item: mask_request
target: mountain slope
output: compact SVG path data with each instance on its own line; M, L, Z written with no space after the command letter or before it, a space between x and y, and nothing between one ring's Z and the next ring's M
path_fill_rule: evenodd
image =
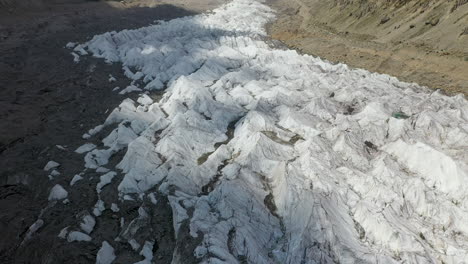
M353 66L396 76L406 81L416 82L434 89L441 89L453 94L459 93L468 94L468 15L468 6L466 1L456 0L449 1L443 0L419 0L397 1L368 0L358 1L346 0L337 1L300 0L288 1L279 0L268 2L278 10L279 19L271 25L270 30L273 37L279 39L288 45L301 50L306 53L316 55L334 62L343 62Z

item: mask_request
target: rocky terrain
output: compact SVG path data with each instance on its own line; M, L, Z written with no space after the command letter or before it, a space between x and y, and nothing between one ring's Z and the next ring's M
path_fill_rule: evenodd
M65 46L70 42L85 42L96 34L108 31L135 28L149 25L160 19L167 20L195 14L215 7L222 2L214 0L188 1L173 1L169 4L159 1L98 2L94 1L63 0L59 1L0 1L0 196L0 229L2 233L0 240L0 263L78 263L95 262L96 247L82 244L59 246L63 243L57 237L61 224L74 220L76 214L82 214L78 204L72 214L63 207L47 214L50 220L41 226L37 236L25 243L28 230L37 220L43 209L47 207L49 192L53 185L43 167L53 158L65 168L61 172L63 181L71 179L81 168L82 157L73 151L85 141L81 137L85 124L98 124L105 119L104 113L118 105L122 98L111 90L116 86L126 86L128 81L117 64L111 66L95 58L83 58L80 64L75 63L70 52ZM161 225L159 230L168 230L160 235L172 238L171 213L160 208L160 216L169 221L167 225ZM84 206L94 198L84 186L80 204ZM134 208L128 207L124 214L135 214ZM115 81L109 83L109 75L114 75ZM167 239L169 249L173 240ZM95 67L100 67L101 71L95 71Z
M441 89L451 94L462 93L468 95L468 5L466 0L410 0L400 1L366 0L362 1L346 0L321 1L316 0L274 0L267 2L277 10L279 19L270 26L271 35L288 45L305 53L316 55L334 62L344 62L351 66L396 76L405 81L416 82L434 89Z

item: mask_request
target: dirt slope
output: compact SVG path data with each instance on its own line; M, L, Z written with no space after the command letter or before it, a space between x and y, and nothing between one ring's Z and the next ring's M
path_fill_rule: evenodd
M335 62L344 62L352 66L397 76L402 80L419 83L435 89L442 89L450 93L459 93L468 94L468 0L460 0L336 0L330 1L308 0L273 0L269 2L278 12L279 19L271 25L270 32L272 36L301 51L322 57Z

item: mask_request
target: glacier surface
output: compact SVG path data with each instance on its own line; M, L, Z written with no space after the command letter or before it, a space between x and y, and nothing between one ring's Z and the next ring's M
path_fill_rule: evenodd
M177 19L143 28L102 34L74 48L111 63L122 62L124 74L133 81L122 93L141 91L139 100L125 99L108 117L104 124L90 130L83 138L91 138L108 127L114 130L103 140L103 148L88 144L79 149L80 154L88 151L84 159L87 170L107 166L112 156L122 150L127 152L114 170L125 175L114 188L121 200L140 200L152 196L155 189L168 197L172 210L176 239L198 238L192 255L201 263L460 263L468 258L468 103L462 95L450 97L417 85L401 82L392 77L336 64L275 46L266 38L265 25L274 18L274 12L258 0L234 0L210 13ZM96 263L106 263L114 258L112 247L105 242ZM149 219L145 210L146 202L133 222L121 224L124 231ZM119 200L108 204L99 199L96 204L96 223L102 210L117 207ZM102 176L96 189L99 194L103 186L110 183L116 173L110 172ZM88 235L74 231L67 240L88 240ZM185 263L180 251L175 249L172 263ZM131 231L120 238L132 241ZM141 253L149 263L152 257L145 253ZM148 248L153 245L151 241L144 245Z

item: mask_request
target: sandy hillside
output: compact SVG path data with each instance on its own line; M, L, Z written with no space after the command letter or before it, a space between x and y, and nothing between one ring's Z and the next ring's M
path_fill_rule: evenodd
M397 76L402 80L419 83L435 89L442 89L450 93L459 93L468 94L468 1L464 0L432 0L428 1L414 0L395 0L391 1L375 0L356 1L350 0L321 1L315 0L278 0L269 2L278 12L279 19L271 26L270 31L273 37L283 41L288 45L304 52L320 56L334 62L344 62L352 66Z

